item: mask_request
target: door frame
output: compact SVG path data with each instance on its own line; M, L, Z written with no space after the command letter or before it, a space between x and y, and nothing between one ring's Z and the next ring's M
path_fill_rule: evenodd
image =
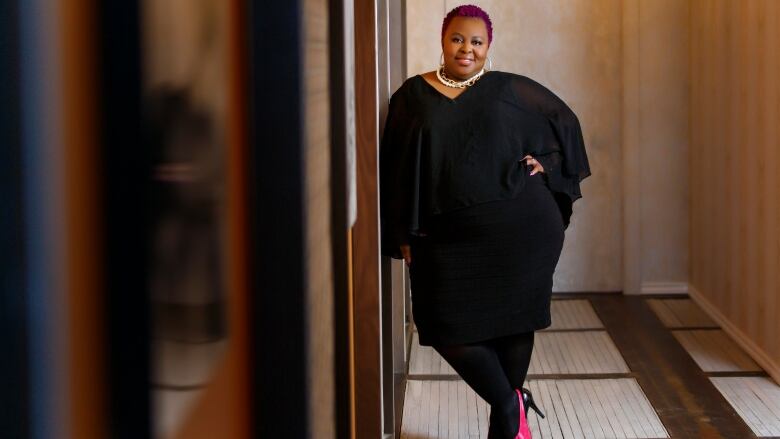
M21 133L20 61L20 37L18 0L8 0L0 3L0 104L3 116L0 120L0 164L0 198L2 205L0 212L0 314L0 339L5 347L4 359L0 364L0 384L3 390L0 394L0 404L3 408L0 418L0 430L12 437L26 437L30 436L29 423L30 419L28 369L28 303L26 279L27 275L24 216Z

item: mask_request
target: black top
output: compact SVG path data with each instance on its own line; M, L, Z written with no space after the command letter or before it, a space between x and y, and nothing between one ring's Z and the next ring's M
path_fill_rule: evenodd
M428 216L483 202L517 197L524 187L524 174L529 169L521 159L528 154L539 160L544 168L544 178L555 197L564 219L564 224L568 226L574 201L581 197L579 182L591 175L579 120L570 108L550 90L526 76L500 71L489 71L454 99L445 96L419 75L408 78L392 96L379 152L380 182L381 253L396 259L402 258L399 246L409 242L409 235L425 235Z

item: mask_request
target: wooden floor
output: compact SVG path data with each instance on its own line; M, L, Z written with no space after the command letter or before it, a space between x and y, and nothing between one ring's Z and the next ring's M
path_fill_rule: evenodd
M756 436L765 437L775 437L780 436L780 388L771 379L764 377L711 377L710 379L722 394L726 396L734 408L750 427Z
M529 411L529 422L534 438L728 438L780 437L780 388L687 296L663 297L638 297L615 294L556 294L552 303L553 326L536 333L534 351L526 383L546 416L543 420ZM412 341L400 433L402 439L445 438L486 438L489 407L431 347L420 346L415 333Z

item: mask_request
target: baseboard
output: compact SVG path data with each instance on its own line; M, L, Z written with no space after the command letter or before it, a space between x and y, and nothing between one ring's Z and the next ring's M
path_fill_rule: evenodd
M688 294L688 288L689 286L687 282L642 282L640 290L640 294L678 294L683 295Z
M772 377L776 384L780 384L780 364L775 362L746 334L723 315L718 308L713 305L705 296L692 285L689 285L689 294L696 304L700 306L704 312L710 316L742 349Z

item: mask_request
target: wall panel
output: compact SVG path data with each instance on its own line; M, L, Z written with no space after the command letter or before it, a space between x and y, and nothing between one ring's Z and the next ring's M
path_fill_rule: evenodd
M780 211L777 206L780 193L778 146L780 118L780 94L777 87L780 74L780 5L774 0L737 1L691 1L691 108L690 157L691 293L776 379L780 380L780 322L777 318L780 308L777 294L780 283Z

